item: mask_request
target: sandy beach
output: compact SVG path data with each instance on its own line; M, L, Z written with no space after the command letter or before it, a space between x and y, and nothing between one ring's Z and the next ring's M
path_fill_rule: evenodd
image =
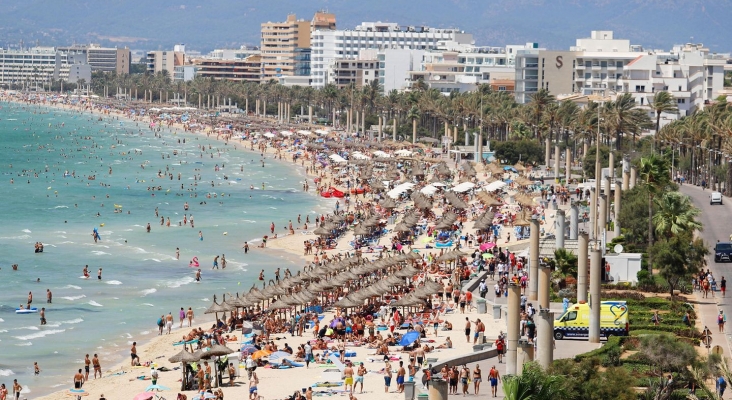
M448 336L452 342L452 349L436 349L427 354L428 359L440 360L472 352L472 336L467 341L463 331L467 321L475 328L475 321L480 318L485 324L485 335L488 342L494 341L505 328L505 320L496 321L488 314L477 314L477 310L471 309L464 314L456 310L439 317L453 325L453 330L426 330L426 339L421 343L436 347L445 343ZM109 366L102 360L103 378L90 380L82 386L89 394L89 398L132 399L150 384L151 366L132 367L127 356L120 355L120 359ZM137 348L141 363L149 363L156 368L163 367L171 371L159 372L158 384L171 388L158 394L167 399L175 398L177 393L183 393L191 400L197 393L193 391L179 392L182 374L178 363L169 363L168 358L180 350L181 346L173 346L189 329L179 329L176 321L171 335L158 336L147 342L139 342ZM309 368L280 369L260 368L256 370L259 379L258 394L265 399L281 399L318 382L332 381L334 376L321 365L311 364ZM280 226L276 229L277 237L270 237L264 250L252 245L250 251L264 251L283 259L283 269L290 268L294 274L313 261L315 256L305 255L303 242L318 238L312 232L314 225L305 230L304 224L294 224L294 234ZM347 346L347 352L356 352L349 359L356 364L363 363L368 371L365 377L363 394L357 388L356 397L368 400L386 397L394 399L402 398L403 394L395 392L396 386L393 382L387 393L384 386L383 357L375 355L375 350L360 346ZM229 378L224 379L223 393L225 398L243 398L249 395L246 372L234 353L228 357L235 364L240 375L229 387ZM279 349L286 345L295 348L313 338L312 331L305 331L302 337L282 333L271 336ZM330 167L309 171L310 193L316 193L317 185L312 178L320 177L324 181L335 181L335 170ZM349 243L354 237L353 230L348 230L327 253L331 254L355 252ZM272 158L282 155L281 161L295 168L304 167L292 161L292 152L278 150L268 145L265 149ZM399 361L409 362L409 353L401 353L397 345L390 349L392 368L398 368ZM422 241L417 241L412 248L425 257L441 255L441 249L428 248ZM214 319L209 315L197 315L193 327L209 328ZM326 391L331 395L348 398L341 385L331 388L315 387L314 391ZM84 112L102 113L108 116L127 118L126 113L116 110L104 111L86 108ZM497 241L498 246L525 247L527 240L507 242L504 236ZM249 151L254 145L247 140L229 139L237 144L237 150ZM341 311L328 307L323 314L323 321L329 322ZM233 332L238 337L226 345L237 352L242 338L238 332ZM48 399L67 398L65 389L52 395L33 398ZM369 194L352 196L351 201L374 202ZM463 232L472 232L474 220L468 217L463 226ZM553 227L553 213L547 213L545 227ZM69 389L77 366L69 366ZM488 175L478 166L478 182ZM167 129L184 131L183 125L173 124ZM78 107L54 105L66 110L80 111ZM484 396L491 390L486 382L480 392ZM438 216L444 212L443 207L436 206L432 209ZM368 252L363 256L373 261L378 254ZM213 132L213 127L197 131L203 135ZM487 362L480 367L487 372L491 365ZM279 129L272 121L260 120L261 123L273 123L273 129ZM388 245L388 235L381 239L383 244ZM393 229L395 224L387 224L386 229ZM267 279L271 278L272 271L267 271ZM474 247L463 250L474 251Z

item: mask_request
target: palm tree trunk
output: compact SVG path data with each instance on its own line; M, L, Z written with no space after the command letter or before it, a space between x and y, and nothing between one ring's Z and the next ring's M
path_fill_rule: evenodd
M653 198L652 194L649 194L648 209L648 250L653 245L653 241L654 237L653 232L653 225L652 221L653 209L652 204L653 206ZM647 250L648 258L648 270L652 275L652 259L651 252Z
M417 123L416 118L413 118L412 121L412 128L413 133L412 138L412 143L414 144L416 143L417 127Z

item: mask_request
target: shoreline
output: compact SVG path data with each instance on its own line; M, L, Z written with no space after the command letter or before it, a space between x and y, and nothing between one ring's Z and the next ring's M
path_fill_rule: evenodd
M137 119L131 118L120 110L111 110L107 112L92 108L46 102L28 102L6 96L1 96L0 101L15 104L32 112L33 108L40 109L44 108L50 112L59 111L74 115L101 117L107 120L123 120L130 123L149 123L143 118ZM126 360L128 351L120 346L120 350L112 351L114 357L101 360L104 379L92 380L88 383L89 387L95 388L100 385L108 378L119 372L129 370L129 364ZM143 354L150 353L152 357L157 355L162 342L169 346L167 335L159 337L155 334L155 330L152 326L149 335L137 340L138 346L138 353L142 362L149 361ZM201 136L206 139L222 142L223 138L205 134L207 129L196 131L183 129L182 125L177 123L172 126L161 126L161 134L172 137L178 133L189 134L193 137ZM295 274L303 267L305 260L289 252L272 247L271 251L265 251L273 261L282 260L294 266ZM306 172L306 169L297 163L293 163L284 157L288 155L283 153L283 159L270 156L276 153L275 148L267 147L265 157L268 162L274 161L284 166L289 164L288 168L294 167L299 174L312 185L312 176ZM232 138L228 141L235 145L234 152L243 150L245 154L260 155L258 150L249 150L249 141ZM214 322L214 318L200 314L194 322L194 327L206 327ZM59 389L41 397L32 398L55 399L63 397L67 389ZM69 368L69 387L72 386L71 377L76 368ZM71 362L72 366L84 364L81 358ZM175 335L183 330L175 328L170 335ZM96 349L90 349L88 354L92 355ZM227 251L239 251L241 248L234 248ZM314 197L312 187L308 194ZM111 368L105 368L105 364L111 364ZM251 246L251 250L255 250L257 246ZM220 297L222 293L213 293ZM35 391L28 394L33 397ZM140 126L141 131L147 126ZM114 398L106 394L107 398ZM62 374L65 371L56 371ZM262 121L268 123L272 121Z

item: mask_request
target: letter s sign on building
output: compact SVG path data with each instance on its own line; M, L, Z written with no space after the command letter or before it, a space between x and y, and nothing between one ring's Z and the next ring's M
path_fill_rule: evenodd
M561 56L557 56L555 60L556 60L556 64L555 64L558 69L561 69L563 66L563 56L559 55Z

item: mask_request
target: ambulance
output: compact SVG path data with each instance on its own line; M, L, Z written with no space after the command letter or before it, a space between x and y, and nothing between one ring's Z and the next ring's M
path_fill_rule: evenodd
M590 307L588 303L579 303L571 306L560 316L554 322L553 336L557 340L561 340L565 338L583 338L589 336L590 313ZM628 308L625 301L602 301L600 315L600 336L607 339L611 336L629 336L629 325Z

